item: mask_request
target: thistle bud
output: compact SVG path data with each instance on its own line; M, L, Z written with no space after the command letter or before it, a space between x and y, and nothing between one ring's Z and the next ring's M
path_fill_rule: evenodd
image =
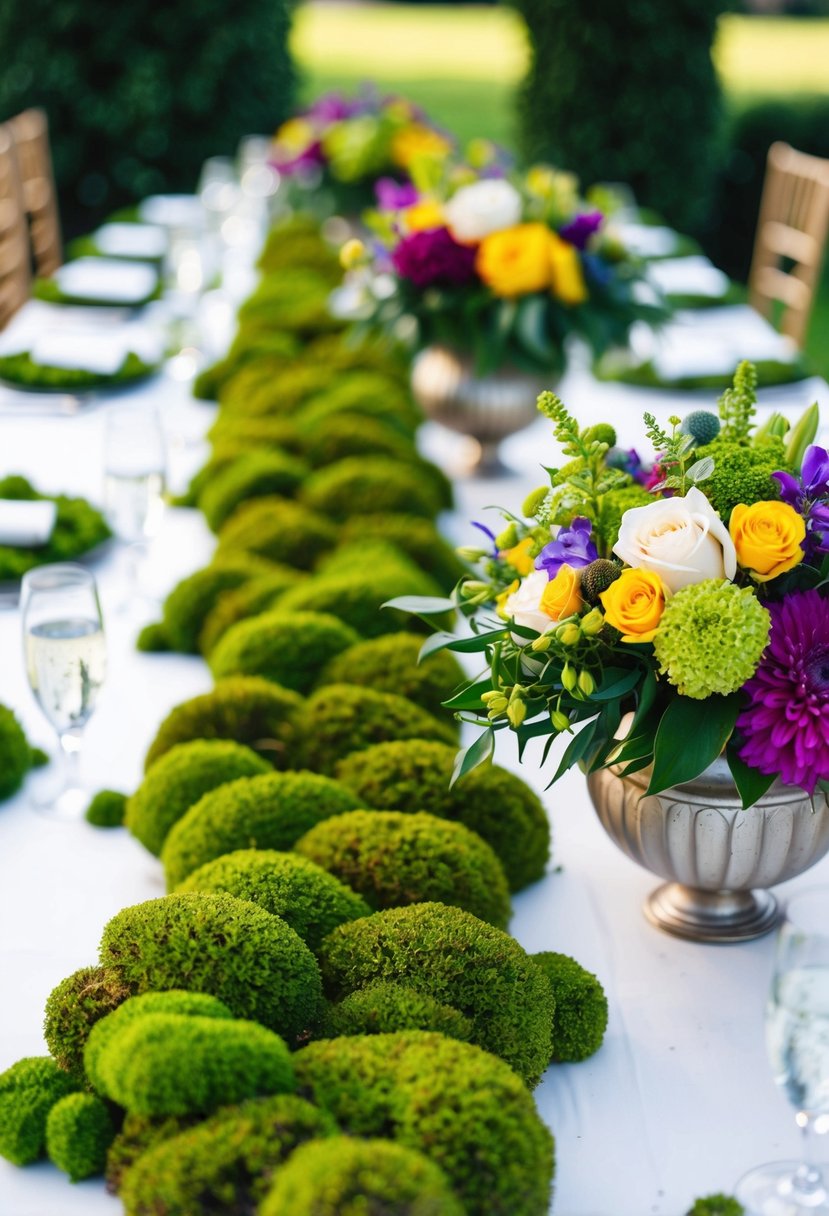
M580 626L583 634L589 637L597 635L603 627L604 623L604 618L602 613L598 607L595 607L580 620Z
M615 562L601 558L595 560L584 567L581 573L581 591L584 598L588 603L596 604L602 592L606 590L621 574L621 568Z
M570 693L575 689L577 682L577 675L574 668L567 662L562 670L561 679L562 686Z
M517 699L510 704L507 709L507 717L512 727L517 730L521 725L525 719L527 710L525 702L521 699Z
M558 709L551 712L551 723L556 731L561 732L569 730L570 726L569 717Z
M556 632L556 637L562 644L568 646L575 645L581 640L581 631L578 624L571 621L561 626Z
M582 670L579 674L578 679L578 686L581 693L586 696L590 696L595 689L595 682L590 672L586 670Z

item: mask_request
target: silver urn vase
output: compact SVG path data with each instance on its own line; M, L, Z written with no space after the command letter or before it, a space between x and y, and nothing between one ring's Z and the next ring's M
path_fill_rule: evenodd
M469 471L480 475L493 476L505 471L499 455L499 444L506 437L530 425L538 416L536 401L540 392L555 387L560 377L557 372L544 377L529 374L508 366L481 378L474 374L472 360L445 346L435 345L426 348L415 357L411 375L411 387L416 400L428 418L475 441L476 449Z
M648 797L649 768L623 778L610 767L588 775L588 788L602 827L621 850L639 864L668 881L650 894L643 909L651 923L675 935L699 942L728 943L759 937L774 927L780 917L777 901L766 888L801 874L829 851L829 807L821 794L812 801L802 790L776 782L756 805L744 811L725 759L721 757L695 780Z

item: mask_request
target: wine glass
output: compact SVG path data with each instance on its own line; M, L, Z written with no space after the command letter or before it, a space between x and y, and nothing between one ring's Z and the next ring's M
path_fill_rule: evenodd
M63 773L58 789L32 798L36 808L56 818L79 818L90 796L82 788L79 776L79 756L83 730L93 711L106 674L106 647L101 610L95 580L91 573L78 565L66 563L42 566L25 574L22 581L21 612L26 670L29 684L44 715L58 735Z
M126 573L127 589L126 606L140 596L139 566L146 545L157 534L163 517L166 463L164 437L157 409L143 405L112 410L106 418L104 444L104 505L110 525L115 535L126 547Z
M815 1139L829 1131L829 887L815 887L791 898L778 934L774 972L766 1010L766 1042L775 1080L795 1109L797 1124L803 1134L803 1160L778 1162L758 1167L744 1176L737 1187L737 1197L754 1216L829 1216L829 1173L814 1163Z

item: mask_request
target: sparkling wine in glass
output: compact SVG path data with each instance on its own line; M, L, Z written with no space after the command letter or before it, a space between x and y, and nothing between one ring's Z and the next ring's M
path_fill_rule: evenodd
M57 818L79 818L89 798L79 779L79 756L84 727L93 713L106 672L106 645L96 583L91 573L80 566L68 563L43 566L26 574L22 580L21 611L26 671L30 686L41 710L58 736L62 761L62 775L59 787L33 799L37 808Z
M738 1185L737 1196L750 1213L760 1216L829 1216L829 1170L815 1163L816 1144L829 1130L829 887L812 888L791 899L778 935L775 966L766 1012L766 1042L775 1080L795 1110L795 1119L803 1135L803 1160L778 1162L758 1167L745 1176Z
M164 438L158 414L154 407L130 406L110 412L106 420L104 447L104 503L109 522L115 535L125 545L127 594L123 608L140 596L139 567L147 546L157 533L163 518L166 462Z

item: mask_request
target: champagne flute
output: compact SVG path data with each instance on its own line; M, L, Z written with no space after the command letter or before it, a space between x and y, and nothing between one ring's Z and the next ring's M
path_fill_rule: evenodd
M79 818L89 798L79 779L79 757L83 730L93 711L106 674L106 648L101 610L95 580L91 573L78 565L66 563L43 566L27 573L22 580L21 611L26 669L29 684L44 715L58 735L63 772L60 787L43 798L33 797L36 807L56 818Z
M766 1010L766 1042L775 1080L796 1111L796 1121L803 1134L803 1161L780 1161L755 1168L741 1179L736 1196L754 1216L829 1216L829 1172L814 1163L816 1138L829 1132L829 887L814 887L790 899L778 936L774 972Z
M115 535L125 545L127 592L124 608L140 597L139 566L145 547L157 534L163 517L166 463L164 437L158 413L154 407L130 406L111 411L106 420L104 446L104 503L109 522Z

